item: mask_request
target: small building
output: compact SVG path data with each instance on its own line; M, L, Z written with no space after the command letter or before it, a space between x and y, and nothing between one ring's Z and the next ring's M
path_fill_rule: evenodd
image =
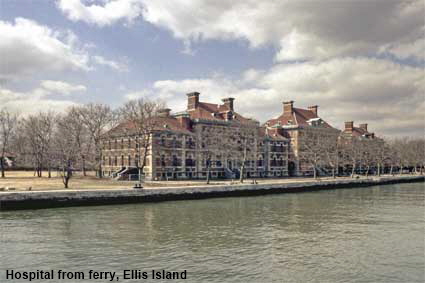
M7 152L4 155L3 160L3 164L5 167L6 168L13 168L15 165L15 155L13 153Z

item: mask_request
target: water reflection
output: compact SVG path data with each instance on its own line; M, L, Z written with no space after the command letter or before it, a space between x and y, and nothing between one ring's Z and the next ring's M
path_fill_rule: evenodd
M37 210L0 213L1 251L6 260L0 262L0 269L27 269L108 270L120 272L124 269L153 269L188 270L188 282L345 282L349 281L366 282L422 282L424 278L424 189L423 184L405 184L388 186L257 197L231 198L146 204Z

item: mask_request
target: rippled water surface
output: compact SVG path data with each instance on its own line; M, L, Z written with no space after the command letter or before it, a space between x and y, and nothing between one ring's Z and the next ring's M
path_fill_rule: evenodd
M0 212L0 282L29 282L5 280L5 270L50 270L87 271L91 269L102 271L116 271L121 277L123 269L187 271L187 279L180 282L398 282L424 282L425 261L424 256L424 183L417 183L304 193L235 198L228 198L129 205L86 207ZM170 280L125 280L120 278L119 282L177 282ZM70 280L61 282L104 282L108 281Z

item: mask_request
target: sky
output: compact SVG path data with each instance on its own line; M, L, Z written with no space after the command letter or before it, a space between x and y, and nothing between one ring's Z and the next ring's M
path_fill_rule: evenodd
M71 105L95 102L118 107L131 99L146 98L164 100L175 113L186 108L186 93L197 91L201 93L199 100L218 103L225 97L235 97L235 111L263 122L281 114L283 101L293 100L296 108L319 104L319 115L335 127L341 129L346 121L369 124L369 129L382 136L425 136L425 0L261 0L60 0L0 0L0 106L24 114L47 110L62 111Z

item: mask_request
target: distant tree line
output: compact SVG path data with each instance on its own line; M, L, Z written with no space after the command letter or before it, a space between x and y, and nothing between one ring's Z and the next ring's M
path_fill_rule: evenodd
M425 139L412 137L396 138L391 139L374 137L375 138L346 136L343 132L338 136L326 136L318 130L306 138L300 151L300 160L310 165L313 171L313 175L315 178L319 176L334 176L349 175L353 177L356 175L362 175L367 176L372 175L391 174L391 175L408 173L423 174L425 165Z

